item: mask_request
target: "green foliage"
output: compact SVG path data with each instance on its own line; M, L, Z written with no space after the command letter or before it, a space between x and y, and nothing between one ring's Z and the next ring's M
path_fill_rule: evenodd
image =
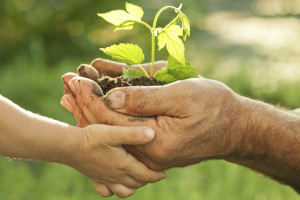
M116 29L114 30L129 30L133 28L135 24L136 24L141 21L142 18L144 13L143 9L140 7L126 2L126 8L127 12L123 10L115 10L105 13L98 13L98 15L108 22L116 26Z
M104 53L110 56L114 59L121 62L125 63L129 65L138 64L144 61L144 55L142 50L138 45L130 44L126 44L122 43L118 45L113 45L109 47L105 48L100 48Z
M185 62L185 55L184 57L185 48L183 43L179 36L182 36L183 33L181 28L177 25L171 25L166 27L163 29L159 30L158 37L158 42L159 50L163 49L166 46L169 53L172 57L176 58L179 62L184 64Z
M145 76L144 72L138 70L132 69L128 68L130 69L125 69L124 67L123 72L123 76L128 79L130 79L134 77L138 77Z
M198 74L195 68L193 67L187 62L184 65L174 58L175 57L169 56L168 61L167 67L164 69L158 71L154 76L157 80L165 84L171 83L178 80L183 80L189 78L198 78Z
M122 10L115 10L105 13L99 13L98 15L110 23L116 26L116 30L127 30L132 29L134 25L138 23L142 24L147 27L151 31L152 37L152 63L150 76L152 76L154 59L155 59L155 54L154 50L155 46L155 38L158 37L158 46L160 50L166 47L169 54L172 58L177 60L181 65L177 63L174 66L181 68L177 70L171 69L165 70L159 73L159 78L165 82L163 83L168 83L183 79L192 78L190 68L194 68L192 66L186 67L185 54L185 46L181 38L182 36L185 41L187 36L190 36L190 26L189 21L186 16L181 10L182 4L177 8L170 6L166 6L162 8L158 11L156 15L153 23L153 27L141 20L143 16L144 12L142 8L133 4L126 2L126 11ZM141 68L144 73L148 76L145 70L139 65L143 60L138 59L134 60L133 57L137 55L140 55L141 49L136 46L133 48L129 48L129 43L127 48L126 46L119 47L115 45L105 49L101 48L101 50L108 55L121 62L125 62L127 64L138 64ZM169 8L174 9L177 14L177 16L167 25L164 28L156 27L156 24L159 16L162 12ZM182 26L176 25L181 19ZM127 77L132 76L127 73ZM178 75L179 71L183 75ZM190 70L186 72L183 70Z

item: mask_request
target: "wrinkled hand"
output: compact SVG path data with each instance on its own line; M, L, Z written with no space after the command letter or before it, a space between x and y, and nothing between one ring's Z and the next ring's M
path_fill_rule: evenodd
M152 169L165 169L176 166L184 166L200 162L204 160L218 158L224 158L232 154L240 138L232 131L237 126L233 123L238 116L239 102L237 96L230 89L220 82L202 78L179 81L165 86L145 87L136 87L118 88L111 91L105 97L105 103L95 90L101 90L96 83L91 80L80 77L65 75L63 79L70 94L64 96L62 103L64 106L64 101L68 101L70 106L66 107L77 119L80 124L84 121L91 124L98 123L123 126L147 126L153 128L156 133L155 139L150 143L144 145L130 146L126 146L127 150ZM154 116L158 116L148 118L131 116Z

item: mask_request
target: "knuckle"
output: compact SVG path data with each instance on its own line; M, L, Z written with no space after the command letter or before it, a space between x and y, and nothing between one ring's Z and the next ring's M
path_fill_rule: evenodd
M131 107L135 108L137 112L142 112L144 110L146 103L147 99L146 95L147 96L146 92L140 87L139 88L132 91L132 95L125 97L127 98L125 99L130 98L129 101L130 99L129 103L132 102L132 104L130 104L130 108Z

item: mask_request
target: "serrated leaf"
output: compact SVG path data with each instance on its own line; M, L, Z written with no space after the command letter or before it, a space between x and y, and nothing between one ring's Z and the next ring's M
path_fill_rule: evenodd
M179 23L180 17L178 14L169 24L164 27L167 28L171 26L172 25L177 25L178 21Z
M163 84L167 84L177 81L177 80L173 75L169 73L167 69L165 68L166 69L162 69L155 73L154 78L158 81L162 82Z
M138 19L141 20L144 14L144 12L142 8L136 5L126 2L126 9L128 13L134 16Z
M125 69L124 67L123 72L123 76L128 79L130 79L134 77L138 77L145 76L145 74L141 71L133 69Z
M116 27L114 31L125 30L130 30L134 28L134 23L130 22L126 22L122 23L118 26Z
M196 69L187 62L184 64L178 62L178 60L171 56L169 56L168 61L167 67L164 69L158 71L154 76L157 80L162 82L165 84L167 84L178 80L182 80L190 78L198 78L198 73L197 75Z
M182 24L183 35L183 39L186 40L187 36L190 36L190 24L188 19L182 12L181 16Z
M127 12L123 10L114 10L109 12L103 13L98 13L98 16L102 17L103 19L112 24L117 27L116 28L115 31L120 30L129 30L133 28L135 24L137 24L142 18L144 13L141 7L126 2L126 8Z
M158 38L158 42L159 50L160 50L166 46L167 46L167 50L170 55L174 57L180 62L184 64L185 62L185 54L184 56L185 48L182 40L178 37L182 35L182 31L180 27L177 25L172 25L167 28L165 28L160 31L159 30Z
M132 19L132 15L123 10L115 10L105 13L98 13L97 15L101 17L108 22L116 26L118 26L127 21ZM133 23L132 21L131 23Z
M127 43L127 44L122 43L118 45L113 45L109 47L105 48L100 48L104 53L110 56L114 59L116 60L127 64L130 65L142 63L144 60L144 55L142 49L137 45Z

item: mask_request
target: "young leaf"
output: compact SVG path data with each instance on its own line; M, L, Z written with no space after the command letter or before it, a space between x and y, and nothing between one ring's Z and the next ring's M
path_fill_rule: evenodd
M123 10L115 10L105 13L98 13L98 15L108 22L116 26L116 29L114 30L129 30L133 28L135 24L137 24L142 18L144 13L142 9L143 8L141 8L137 6L126 2L126 8L127 12Z
M144 14L144 12L142 8L136 5L126 2L126 8L127 12L133 16L134 16L138 19L141 20Z
M123 72L124 79L125 78L130 79L134 77L136 77L145 76L144 72L137 70L128 68L130 69L126 70L124 67Z
M118 45L113 45L109 47L105 48L100 48L104 53L110 56L114 59L116 60L127 64L130 65L142 63L144 60L144 55L142 49L137 45L127 43L127 44L122 43Z
M180 17L178 14L169 24L164 27L167 28L171 26L172 25L177 25L177 24L181 18Z
M185 49L184 45L182 41L179 37L180 36L182 36L182 29L177 25L169 25L171 26L165 28L160 31L159 30L158 38L158 42L159 50L160 50L166 46L167 46L167 50L171 56L175 57L177 60L183 64L185 63L185 54L184 56Z
M167 28L171 26L172 25L176 25L179 21L181 19L182 26L183 38L185 42L187 36L190 36L190 24L188 19L184 13L180 11L178 15L167 25L166 26L165 28Z
M154 78L159 81L163 83L163 84L167 84L177 81L177 79L173 75L169 73L167 68L163 68L165 69L162 69L155 73Z
M182 26L183 34L183 38L185 42L187 36L190 36L190 24L188 18L182 13L181 14Z
M123 23L131 19L132 18L130 14L123 10L115 10L105 13L100 13L96 14L100 17L101 17L108 22L116 26L118 26Z
M195 68L193 67L187 62L184 64L180 63L178 60L171 56L169 56L168 61L167 67L164 69L158 71L154 76L157 80L162 82L162 83L166 84L179 80L183 80L189 78L198 78L198 75Z

